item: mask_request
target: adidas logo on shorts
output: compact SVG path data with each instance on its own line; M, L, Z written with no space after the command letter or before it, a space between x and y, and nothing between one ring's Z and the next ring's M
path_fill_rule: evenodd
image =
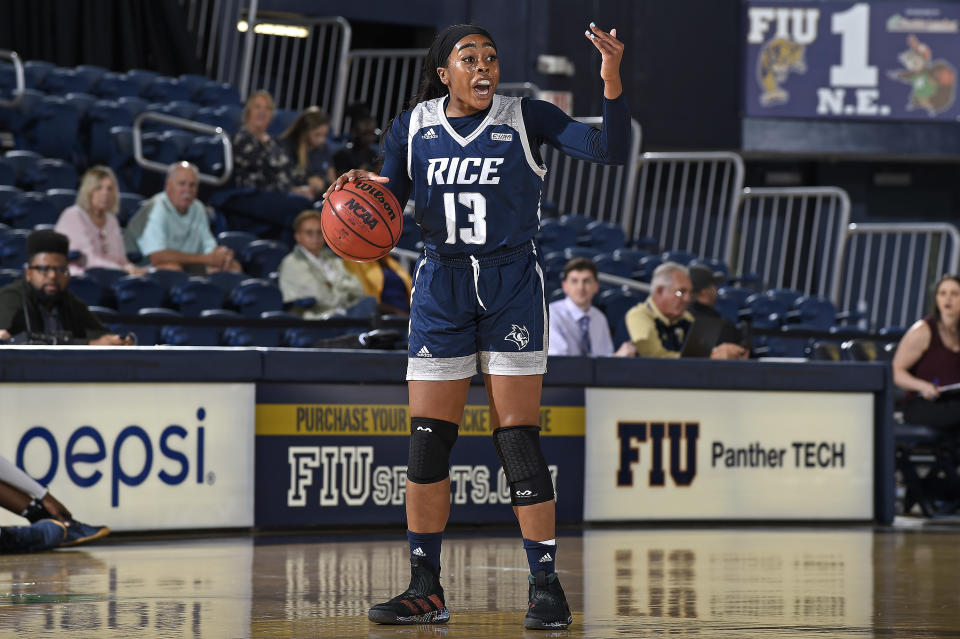
M417 357L425 358L429 358L433 356L432 355L428 349L424 345L417 353Z
M539 559L540 564L541 563L546 563L554 560L553 559L552 556L548 553L547 553Z
M437 139L438 135L431 126L422 136L422 139Z
M421 547L418 547L412 551L412 554L419 557L426 557L426 553L423 551Z

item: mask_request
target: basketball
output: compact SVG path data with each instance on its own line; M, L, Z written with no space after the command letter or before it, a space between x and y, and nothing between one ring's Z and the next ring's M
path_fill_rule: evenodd
M345 184L341 189L331 193L324 202L321 212L321 228L325 242L336 254L347 260L358 262L374 261L386 255L399 241L403 225L403 214L399 202L389 190L379 183L365 180L355 180Z

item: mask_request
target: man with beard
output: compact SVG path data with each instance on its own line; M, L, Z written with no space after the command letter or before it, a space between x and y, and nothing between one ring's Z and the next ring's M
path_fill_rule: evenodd
M0 340L13 339L18 343L88 344L102 346L133 345L133 339L110 333L108 328L95 316L83 302L66 289L69 281L68 256L69 241L66 236L51 230L37 230L27 237L27 263L24 277L0 289Z

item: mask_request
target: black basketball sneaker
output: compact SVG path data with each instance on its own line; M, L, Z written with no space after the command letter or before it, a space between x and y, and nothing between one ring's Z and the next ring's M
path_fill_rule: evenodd
M389 601L375 605L368 611L368 618L375 623L401 625L426 624L438 624L445 623L450 619L450 614L445 605L443 588L440 584L439 577L431 563L413 555L410 560L411 564L411 581L407 590Z
M529 608L523 623L524 628L548 630L565 629L572 623L572 617L563 591L555 572L548 575L542 570L528 576L529 584Z

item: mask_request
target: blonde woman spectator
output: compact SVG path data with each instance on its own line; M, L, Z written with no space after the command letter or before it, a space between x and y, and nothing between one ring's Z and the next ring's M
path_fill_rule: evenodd
M126 256L121 230L116 214L118 210L119 196L116 176L110 168L103 166L93 166L83 175L75 204L65 209L59 217L55 230L69 237L69 250L83 253L83 258L70 264L71 274L82 274L86 268L99 267L122 269L130 273L141 273L145 271L131 264Z

